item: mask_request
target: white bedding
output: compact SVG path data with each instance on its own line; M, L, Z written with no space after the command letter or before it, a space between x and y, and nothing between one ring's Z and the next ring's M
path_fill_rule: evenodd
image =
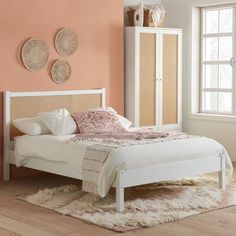
M75 165L80 171L82 164L83 160L83 156L85 152L87 147L89 144L84 143L84 144L75 144L67 142L75 135L58 136L50 135L43 135L35 136L23 135L15 138L15 152L16 164L18 167L22 166L28 162L32 158L38 158L44 160L58 162L64 162L73 161Z
M151 144L127 146L120 148L111 153L110 163L105 164L107 165L106 172L104 177L110 187L114 180L116 171L119 169L129 169L172 162L197 159L207 157L216 157L220 155L226 155L226 174L231 175L233 170L232 165L227 153L222 145L211 139L203 137L194 137L194 138L171 140L167 142L149 143ZM43 159L48 161L61 162L66 162L70 161L81 173L82 169L83 158L88 146L94 144L90 142L74 142L76 143L68 142L74 135L60 136L47 135L33 136L24 135L16 138L15 149L15 155L17 163L17 166L21 166L28 162L31 157ZM106 193L108 187L102 186L100 197Z

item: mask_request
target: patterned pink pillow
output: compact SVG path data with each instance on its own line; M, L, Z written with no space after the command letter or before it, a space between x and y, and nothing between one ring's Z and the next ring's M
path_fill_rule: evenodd
M81 134L92 134L111 133L119 133L126 132L126 129L123 127L115 113L106 111L87 111L85 112L81 112L75 113L72 115L76 122L78 127Z

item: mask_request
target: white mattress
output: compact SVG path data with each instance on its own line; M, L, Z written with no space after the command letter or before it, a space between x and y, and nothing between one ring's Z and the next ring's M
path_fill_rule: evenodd
M217 157L222 152L223 146L214 140L203 137L195 137L193 138L172 140L167 142L163 142L140 145L128 146L121 149L114 155L122 156L123 161L122 169L129 169L142 167L150 165L154 165L166 163L197 159L207 157ZM16 164L18 166L24 166L32 159L40 159L45 161L67 163L79 173L82 173L82 165L83 159L87 146L92 144L88 142L80 142L74 143L68 142L73 135L61 136L46 135L32 136L25 135L16 138L15 152ZM228 170L232 169L232 166L228 166ZM232 165L229 161L227 165Z
M82 164L84 152L86 151L86 147L90 144L83 144L81 145L67 142L75 135L59 136L49 135L45 135L33 136L23 135L15 138L15 147L14 160L12 161L17 167L24 166L42 166L41 169L45 168L41 165L46 165L50 168L53 168L53 165L61 169L64 167L71 170L72 176L82 176Z

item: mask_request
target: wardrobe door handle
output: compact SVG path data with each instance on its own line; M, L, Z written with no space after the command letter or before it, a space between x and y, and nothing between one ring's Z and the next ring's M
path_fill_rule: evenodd
M232 68L235 68L236 62L235 58L234 57L230 59L230 64Z

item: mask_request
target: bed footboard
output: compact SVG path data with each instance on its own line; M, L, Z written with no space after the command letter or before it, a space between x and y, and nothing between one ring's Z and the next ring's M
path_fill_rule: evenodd
M225 172L226 160L224 156L216 157L213 156L194 160L189 160L181 162L175 162L150 166L134 169L123 170L119 170L117 173L115 185L113 185L116 189L116 210L119 212L123 212L125 207L124 206L124 189L129 187L158 182L190 177L209 173L218 172L219 174L219 186L223 191L225 188Z

